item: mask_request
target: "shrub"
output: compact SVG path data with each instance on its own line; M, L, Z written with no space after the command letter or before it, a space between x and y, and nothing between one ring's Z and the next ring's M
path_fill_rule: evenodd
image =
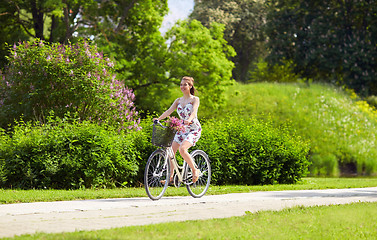
M42 121L49 111L53 110L57 116L63 117L66 112L77 112L80 119L85 120L91 119L97 122L106 122L117 126L121 129L126 128L137 128L136 113L133 102L135 97L131 89L127 88L121 81L117 80L113 71L114 63L97 51L96 46L90 45L85 41L81 41L75 44L64 45L55 43L49 44L37 39L32 41L14 45L8 58L9 64L4 72L0 74L0 126L5 127L21 117L26 121L37 119Z
M0 157L0 186L4 184L5 184L7 177L6 171L5 160L4 159ZM3 148L8 141L8 137L5 133L3 129L0 129L0 149L4 149Z
M370 106L373 106L376 110L377 108L377 96L371 95L373 96L368 96L366 99L366 100Z
M147 118L141 120L140 125L142 131L135 131L131 132L128 136L131 140L133 144L134 148L134 153L136 154L136 158L138 162L139 170L134 180L135 186L142 186L144 183L144 174L145 166L149 157L152 152L156 150L156 148L151 142L152 133L152 129L151 125L152 123L152 119L149 115Z
M113 128L106 127L86 121L68 123L65 118L52 121L51 118L48 123L43 125L20 122L16 125L9 138L2 141L0 152L0 159L4 162L3 167L6 177L0 186L27 189L35 188L39 189L44 188L69 189L100 187L114 187L134 184L134 179L138 170L138 165L133 143L128 135L120 134Z
M207 152L211 161L212 171L212 182L215 184L246 184L250 185L261 184L288 183L287 184L295 183L306 175L309 163L307 158L309 149L308 143L302 141L300 137L291 135L286 127L275 128L270 121L261 121L254 118L248 119L243 119L235 117L231 117L226 119L209 120L203 124L203 129L202 136L196 147Z
M294 66L291 61L281 61L284 63L280 64L270 65L265 61L261 59L256 63L256 65L254 69L250 71L250 78L249 82L273 82L280 83L297 82L299 81L299 77L294 73Z

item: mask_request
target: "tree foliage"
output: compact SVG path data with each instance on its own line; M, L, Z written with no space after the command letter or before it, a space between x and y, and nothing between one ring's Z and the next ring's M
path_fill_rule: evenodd
M88 6L97 4L95 0L33 0L29 1L21 0L3 0L4 8L4 15L6 18L11 20L11 25L30 37L49 41L50 42L66 42L71 38L78 27L82 22L80 16Z
M223 23L225 27L224 37L235 50L237 54L233 59L235 66L233 77L237 80L245 82L248 80L249 76L248 72L252 66L252 63L257 61L259 57L264 54L264 42L265 38L263 30L266 17L266 10L264 1L256 0L228 0L224 1L214 0L196 0L194 10L190 17L199 20L203 25L208 27L213 22Z
M180 22L169 31L167 32L166 37L171 41L169 46L166 63L166 69L169 69L170 78L175 82L179 83L182 76L188 75L194 77L197 88L202 99L201 104L205 106L208 110L218 108L223 99L222 94L225 86L232 82L232 71L234 64L228 59L235 55L234 49L223 39L224 25L213 22L209 28L204 27L199 21L193 20L191 21L184 21Z
M309 1L293 0L287 1L269 0L270 12L268 16L267 33L269 37L269 46L270 50L269 61L273 63L277 63L282 60L292 60L296 67L295 71L306 77L321 79L328 81L335 80L339 83L347 85L362 94L377 94L377 75L376 71L377 63L376 59L377 47L377 2L373 0L366 1L362 0L353 0L337 1L333 0L319 1Z
M140 109L153 111L154 110L161 110L161 105L154 98L153 94L148 92L158 89L165 89L168 80L165 75L166 70L163 65L165 60L167 47L164 39L159 30L163 20L163 16L167 13L168 9L166 0L151 0L137 1L133 0L116 5L103 2L94 8L90 9L91 13L88 13L85 19L86 25L91 27L79 29L80 35L86 37L92 36L95 42L104 53L115 59L116 65L115 67L119 78L124 80L125 84L134 90L136 95L136 104Z

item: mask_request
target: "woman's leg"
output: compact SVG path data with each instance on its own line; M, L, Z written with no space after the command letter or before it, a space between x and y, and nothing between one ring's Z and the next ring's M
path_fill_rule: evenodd
M198 178L199 174L199 170L197 169L196 168L193 160L188 152L188 150L192 145L191 143L185 140L186 141L183 141L179 147L179 151L184 160L187 162L192 171L193 175L193 182L197 182L196 181Z
M179 149L180 145L178 142L174 141L173 140L172 147L172 148L174 156L175 156L178 149ZM170 167L171 165L170 172L170 181L174 180L173 179L174 172L173 163L172 159L170 159Z

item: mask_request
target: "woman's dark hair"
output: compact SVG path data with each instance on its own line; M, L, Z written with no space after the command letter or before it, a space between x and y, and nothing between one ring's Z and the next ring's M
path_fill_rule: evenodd
M195 94L195 90L196 92L194 85L194 78L186 76L185 75L182 79L182 80L186 80L188 83L190 87L191 85L190 94L194 96Z

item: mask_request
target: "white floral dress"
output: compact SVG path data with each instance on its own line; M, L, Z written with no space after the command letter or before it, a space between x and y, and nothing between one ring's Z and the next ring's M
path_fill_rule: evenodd
M190 125L185 125L185 131L179 132L177 132L174 138L174 141L178 142L180 144L185 140L189 142L194 146L199 139L200 138L202 129L200 123L196 117L195 117ZM190 116L192 112L193 108L193 104L191 102L183 106L179 103L177 107L177 112L179 116L182 120L187 120Z

